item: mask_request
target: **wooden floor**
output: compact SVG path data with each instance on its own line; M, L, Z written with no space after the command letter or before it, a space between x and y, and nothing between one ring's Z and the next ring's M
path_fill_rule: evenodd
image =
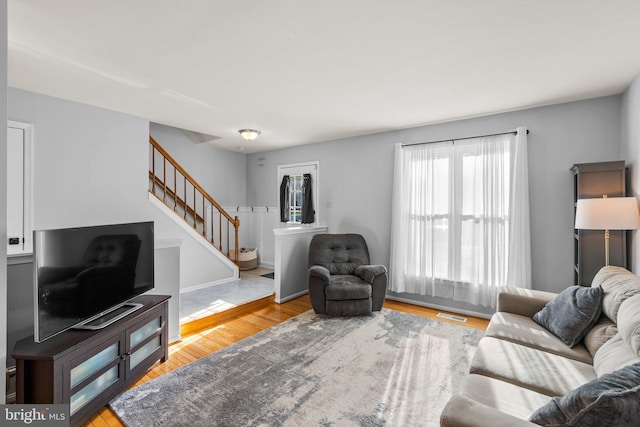
M282 304L273 302L261 308L250 308L248 312L238 314L232 318L222 318L209 328L203 328L186 336L180 341L169 346L169 360L162 364L158 363L137 382L132 385L132 388L192 362L236 342L311 309L309 298L305 295ZM384 306L387 308L457 324L460 322L437 318L437 313L441 311L399 302L387 300ZM90 420L84 426L105 427L124 426L113 412L106 406ZM466 316L468 320L464 325L483 330L487 328L488 320Z

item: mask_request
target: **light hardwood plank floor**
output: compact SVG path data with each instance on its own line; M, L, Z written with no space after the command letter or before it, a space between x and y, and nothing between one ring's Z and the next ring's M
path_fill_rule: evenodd
M265 307L238 315L230 319L224 319L209 328L202 329L185 337L180 341L169 346L169 360L164 363L158 363L136 382L131 387L137 386L212 353L218 350L311 309L308 294L282 304L272 303ZM384 305L387 308L452 323L459 324L459 322L438 318L437 314L441 311L399 302L387 300ZM109 407L105 407L84 425L88 427L119 427L124 425ZM468 320L464 325L475 328L485 330L488 324L488 319L465 316Z

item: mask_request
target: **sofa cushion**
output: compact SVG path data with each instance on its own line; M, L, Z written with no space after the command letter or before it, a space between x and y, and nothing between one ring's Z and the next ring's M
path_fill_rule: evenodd
M602 345L618 333L617 325L605 315L602 315L598 321L587 333L584 338L584 345L593 357Z
M584 338L586 334L598 320L600 316L603 291L601 287L584 287L576 285L564 290L541 310L533 316L533 320L550 331L561 339L567 346L572 347Z
M618 330L623 340L631 347L635 354L640 356L640 294L638 294L630 298L629 298L622 303L618 312Z
M330 279L330 283L325 288L326 299L339 301L344 300L371 299L372 288L369 283L356 276L346 275L334 275Z
M308 262L309 266L316 265L320 265L328 269L331 275L350 275L354 274L354 270L360 265L370 265L368 247L363 236L358 234L316 234L313 237L309 247Z
M479 344L470 366L470 373L487 376L526 388L542 394L553 396L562 395L595 378L595 372L592 365L504 340L490 337L484 337Z
M561 425L586 427L591 426L597 427L605 425L611 425L613 419L616 426L637 426L640 418L640 364L634 364L598 378L583 385L561 397L555 397L548 403L532 414L529 420L539 425L550 426L557 426Z
M597 375L600 376L613 372L625 366L639 362L640 362L640 358L622 338L620 334L618 334L601 346L601 347L595 355L593 366Z
M471 374L466 377L462 385L460 395L476 401L497 410L519 418L526 419L536 410L550 401L551 397L522 387L492 378L480 375Z
M535 322L531 317L505 312L497 312L492 317L484 335L506 340L580 361L591 364L594 361L592 356L583 344L578 344L571 348L566 345L555 335Z
M493 427L531 427L532 423L525 419L512 416L480 403L472 399L458 395L454 395L449 400L441 412L440 421L440 427L475 427L481 424L490 425Z
M602 308L605 315L614 322L617 323L617 319L618 311L622 303L627 299L635 295L640 293L640 277L621 267L611 266L604 266L595 276L592 283L592 287L603 287L604 293Z

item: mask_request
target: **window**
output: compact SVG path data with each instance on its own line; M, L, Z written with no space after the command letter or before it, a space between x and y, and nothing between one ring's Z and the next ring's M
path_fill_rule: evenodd
M278 166L279 198L280 221L284 223L299 224L312 224L318 222L317 201L318 188L319 166L319 162L304 163Z
M494 306L496 287L508 284L530 287L530 263L528 205L528 181L526 177L526 128L516 134L512 133L443 143L396 147L394 181L391 262L391 290L435 296L487 306Z
M302 189L303 175L289 175L290 182L289 201L289 222L296 223L302 223Z

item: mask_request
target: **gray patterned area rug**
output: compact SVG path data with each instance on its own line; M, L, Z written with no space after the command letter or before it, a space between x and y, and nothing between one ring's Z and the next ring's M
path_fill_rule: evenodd
M195 362L125 392L111 402L110 406L127 426L405 426L438 425L441 410L451 395L458 390L483 331L384 309L370 316L346 318L328 318L309 311L225 348Z

